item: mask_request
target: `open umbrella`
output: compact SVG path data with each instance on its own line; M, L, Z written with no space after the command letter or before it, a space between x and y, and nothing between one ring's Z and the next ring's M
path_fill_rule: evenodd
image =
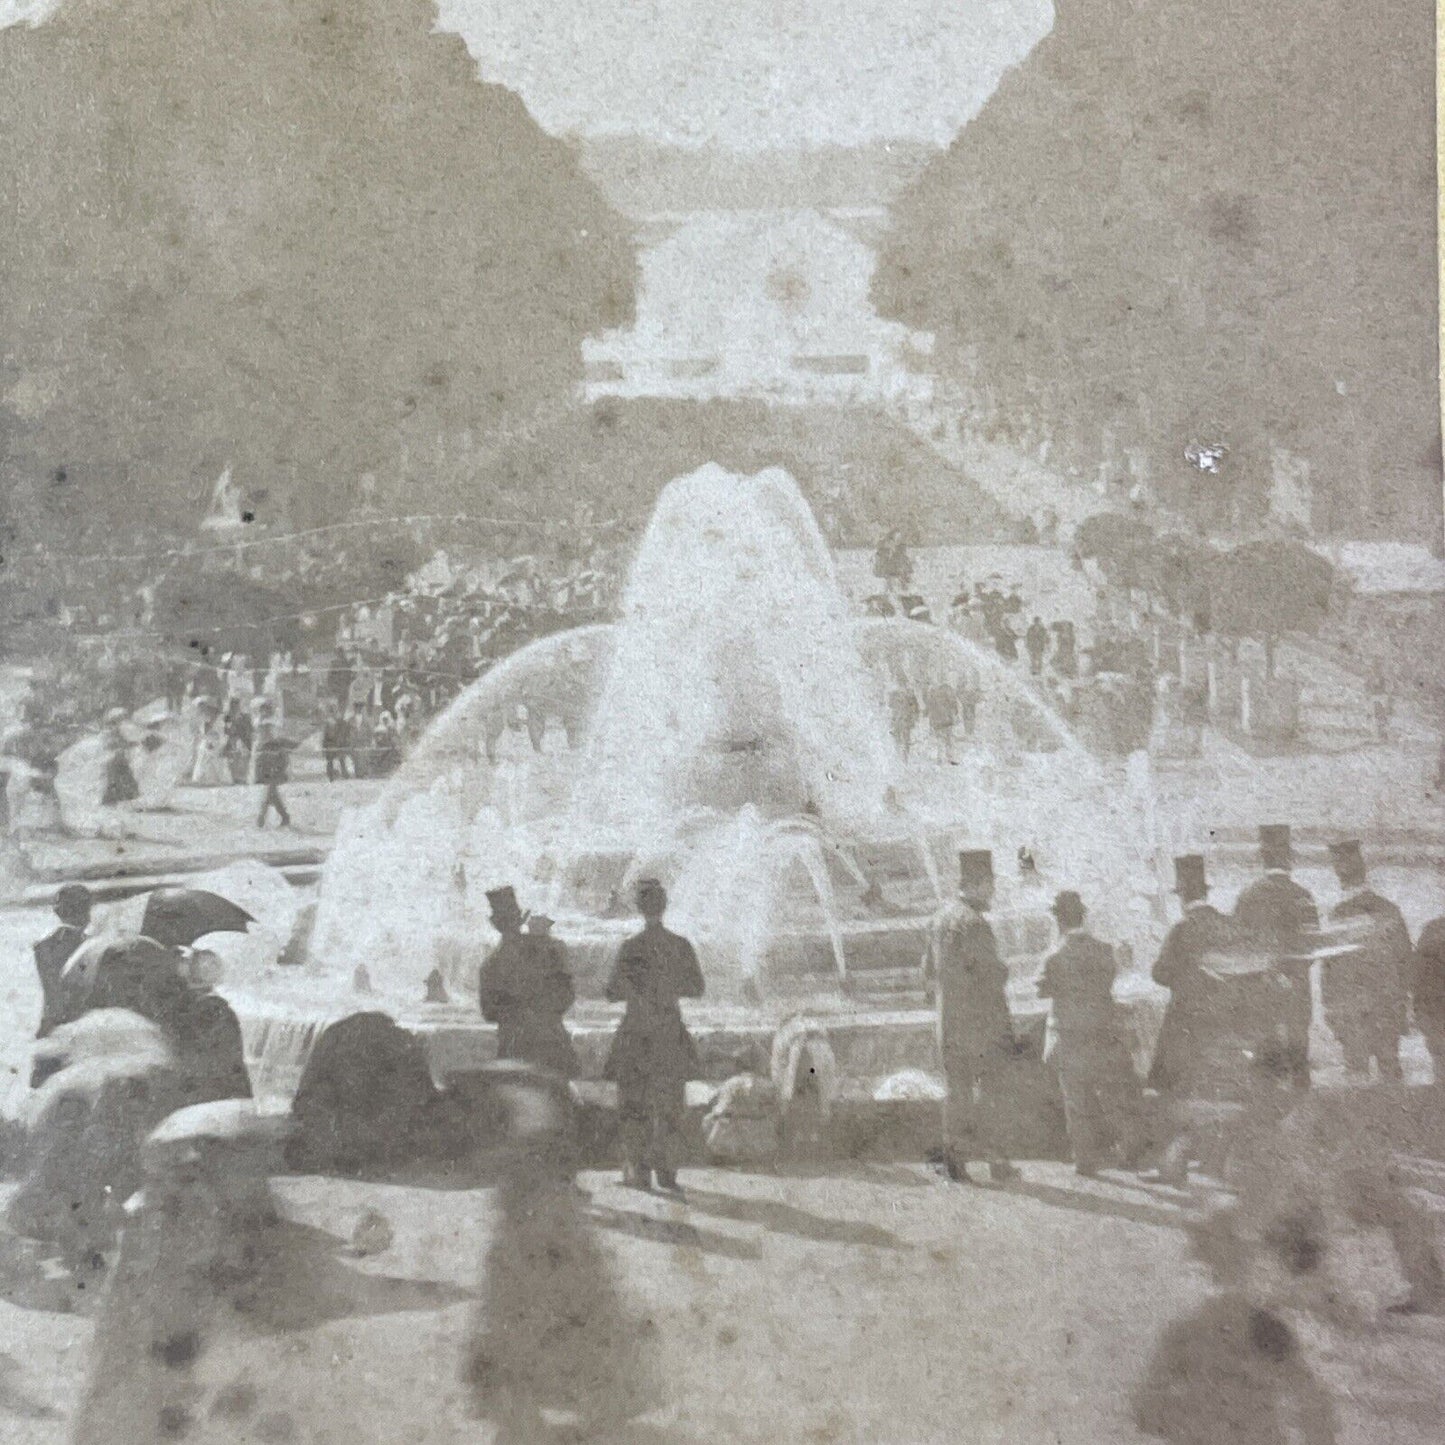
M189 947L206 934L224 932L244 933L254 920L251 914L232 901L208 890L167 886L153 891L148 898L140 930L144 936L171 947Z

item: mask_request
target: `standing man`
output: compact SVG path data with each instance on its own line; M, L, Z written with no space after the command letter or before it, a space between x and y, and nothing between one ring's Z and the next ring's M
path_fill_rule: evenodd
M1369 887L1360 842L1352 840L1330 845L1331 860L1344 895L1328 917L1337 947L1322 965L1321 994L1325 1018L1340 1044L1348 1072L1368 1079L1371 1059L1375 1060L1382 1080L1402 1080L1397 1045L1407 1030L1412 947L1408 929L1398 908Z
M1031 675L1041 676L1043 664L1049 641L1049 633L1039 616L1034 615L1025 634L1025 644L1029 659Z
M350 776L354 776L354 770L349 770L350 734L349 724L334 702L327 704L321 739L322 752L328 781L345 780Z
M1126 1167L1136 1161L1140 1143L1139 1087L1112 992L1117 966L1113 949L1085 931L1086 913L1078 892L1059 892L1051 909L1062 937L1058 948L1047 960L1037 989L1042 997L1051 999L1068 1135L1078 1174L1092 1177L1116 1149Z
M1007 1086L1007 1076L1016 1048L1006 993L1008 973L999 957L995 935L985 916L995 895L992 856L986 849L960 852L959 899L945 907L934 920L926 969L934 985L938 1009L939 1051L947 1089L944 1111L944 1163L955 1182L970 1182L966 1164L972 1159L986 1160L994 1184L1017 1179L1018 1171L995 1143L996 1116Z
M692 943L662 925L668 897L660 881L645 878L636 887L636 903L645 927L621 946L606 992L607 999L627 1005L606 1065L606 1076L618 1084L620 1130L625 1157L624 1182L634 1188L650 1188L654 1174L661 1190L677 1191L677 1150L685 1109L685 1085L698 1069L697 1051L680 1015L679 999L702 997L704 981Z
M954 763L954 732L959 716L959 705L957 693L946 677L940 674L927 689L925 702L929 725L937 747L940 762L950 764Z
M920 717L920 704L912 683L904 679L896 683L889 696L891 729L900 754L904 761L908 761L911 751L913 735Z
M1282 1029L1289 1056L1291 1080L1295 1090L1310 1088L1309 1044L1312 1015L1311 968L1313 951L1318 941L1319 913L1311 894L1291 876L1293 858L1290 826L1285 824L1260 825L1258 834L1263 876L1248 886L1237 901L1233 916L1246 940L1272 958L1274 968L1289 990L1282 994Z
M256 780L264 789L257 825L258 829L264 829L270 810L275 809L282 828L291 828L291 819L280 791L280 785L288 780L290 751L293 745L278 733L275 723L265 719L261 724L255 755Z
M514 890L509 886L487 892L492 925L502 937L481 968L479 999L483 1016L498 1027L498 1058L524 1062L570 1079L576 1070L576 1057L563 1018L576 997L563 944L540 926L527 934L522 931L527 918L518 905Z

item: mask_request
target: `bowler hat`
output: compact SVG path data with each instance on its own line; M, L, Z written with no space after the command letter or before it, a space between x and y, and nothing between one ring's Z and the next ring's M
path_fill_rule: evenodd
M1081 897L1077 891L1066 890L1058 893L1052 906L1052 911L1058 924L1061 929L1076 928L1082 926L1085 916L1085 910Z
M994 880L994 875L991 850L964 850L959 853L959 887L961 892L966 892L972 887L982 885L992 887Z
M500 924L520 922L524 916L517 900L514 889L510 886L504 886L488 891L486 895L493 921Z
M1366 876L1366 870L1361 843L1357 840L1345 840L1328 845L1332 865L1340 882L1346 886L1363 882Z
M1175 878L1175 892L1180 895L1187 901L1195 901L1207 896L1208 888L1203 855L1191 854L1174 858Z
M1261 855L1267 866L1287 866L1292 858L1291 827L1287 824L1261 824L1258 829L1258 839Z

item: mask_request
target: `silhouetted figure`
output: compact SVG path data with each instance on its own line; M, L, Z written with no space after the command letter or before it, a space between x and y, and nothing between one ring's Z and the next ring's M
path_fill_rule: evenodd
M249 714L238 700L233 698L229 705L225 721L225 754L233 784L244 784L249 777L255 734L255 729Z
M939 760L946 763L954 763L954 732L959 719L959 700L955 689L941 677L928 688L925 701L929 727L938 750Z
M1273 1031L1279 1015L1279 983L1262 954L1252 971L1236 924L1209 904L1204 859L1198 854L1175 858L1176 888L1184 913L1166 937L1152 974L1155 983L1171 990L1150 1074L1150 1083L1162 1092L1170 1113L1174 1137L1164 1157L1160 1173L1167 1183L1183 1185L1192 1159L1213 1158L1221 1146L1222 1104L1236 1104L1247 1093L1248 1047Z
M1329 914L1330 932L1338 950L1324 960L1321 971L1321 995L1325 1018L1340 1044L1349 1073L1368 1078L1372 1058L1382 1079L1401 1080L1398 1043L1407 1030L1412 948L1408 929L1398 908L1369 887L1360 843L1353 840L1330 845L1331 861L1345 897Z
M1248 941L1267 952L1289 991L1282 995L1282 1027L1292 1058L1292 1073L1296 1089L1307 1089L1310 1085L1309 1039L1312 1015L1311 970L1313 950L1318 946L1319 913L1311 894L1290 876L1293 861L1290 826L1279 824L1259 827L1259 843L1264 876L1248 886L1237 900L1233 916Z
M1339 1435L1331 1397L1308 1366L1295 1332L1282 1312L1250 1278L1249 1250L1229 1237L1229 1220L1210 1219L1194 1228L1196 1252L1209 1264L1222 1291L1163 1331L1145 1375L1134 1393L1134 1422L1146 1436L1179 1445L1334 1445ZM1309 1244L1283 1235L1270 1248L1288 1267Z
M289 779L290 753L295 745L278 734L274 723L263 722L255 755L256 781L264 790L256 827L264 829L270 811L275 810L282 828L291 828L291 819L280 790L281 785Z
M645 879L636 886L636 905L644 920L643 930L622 944L605 992L609 1000L627 1005L606 1065L606 1075L618 1085L619 1128L625 1158L624 1181L633 1187L650 1188L654 1174L661 1189L676 1190L687 1080L697 1074L699 1065L695 1046L682 1020L679 1000L703 996L704 981L692 943L662 925L668 895L656 879Z
M909 683L901 683L893 688L889 695L891 730L896 744L903 759L907 760L911 752L913 735L920 718L921 710L917 694Z
M1072 679L1078 677L1078 662L1076 632L1073 622L1065 619L1051 624L1054 635L1054 649L1051 661L1052 668L1061 677Z
M1415 1021L1424 1037L1432 1057L1436 1085L1445 1085L1445 916L1426 923L1415 945L1412 984L1412 998Z
M101 807L117 806L138 799L141 793L129 759L129 747L122 730L126 715L122 709L114 708L106 715L105 728L106 761Z
M1117 967L1113 949L1085 931L1086 910L1077 892L1059 892L1052 910L1061 935L1060 945L1046 961L1038 987L1040 996L1051 1000L1057 1039L1058 1065L1069 1139L1077 1170L1082 1175L1091 1175L1117 1155L1126 1166L1136 1159L1141 1141L1140 1090L1124 1035L1124 1024L1111 994Z
M519 1061L569 1077L576 1071L576 1057L563 1018L576 997L563 944L542 930L524 934L523 925L527 920L510 886L488 891L492 925L502 937L482 966L478 992L483 1017L497 1025L497 1057Z
M577 1432L565 1438L605 1441L628 1439L626 1421L658 1403L643 1321L632 1317L617 1292L573 1179L570 1110L563 1080L513 1063L489 1068L490 1093L502 1103L507 1135L495 1197L495 1224L484 1263L479 1302L463 1352L460 1377L472 1396L474 1413L496 1425L498 1445L533 1445L556 1438L541 1412L564 1411L578 1418Z
M895 528L884 535L876 550L873 571L889 590L903 591L913 579L913 563L901 531Z
M1029 660L1031 673L1036 676L1041 675L1045 655L1048 647L1049 633L1039 616L1034 615L1025 634L1025 645Z
M1006 993L1008 973L999 956L995 936L985 916L994 896L992 854L984 849L959 853L959 897L934 917L927 968L937 998L940 1057L948 1091L944 1109L944 1159L951 1178L968 1183L967 1164L972 1160L986 1160L994 1183L1012 1180L1018 1172L1003 1154L996 1137L1016 1047Z
M42 994L42 1011L35 1037L44 1038L62 1021L61 978L65 965L84 941L91 917L92 897L89 890L81 884L64 884L57 892L54 907L59 926L32 947ZM32 1087L42 1082L44 1075L37 1064L31 1079Z
M349 722L333 703L328 709L322 732L321 743L328 783L356 776L351 756L352 742Z

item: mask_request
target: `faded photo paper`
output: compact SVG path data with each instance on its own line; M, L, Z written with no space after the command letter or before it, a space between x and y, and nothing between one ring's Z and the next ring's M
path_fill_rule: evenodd
M1370 1445L1438 1442L1445 1417L1445 785L1434 16L1422 0L0 0L0 1445L751 1445Z

